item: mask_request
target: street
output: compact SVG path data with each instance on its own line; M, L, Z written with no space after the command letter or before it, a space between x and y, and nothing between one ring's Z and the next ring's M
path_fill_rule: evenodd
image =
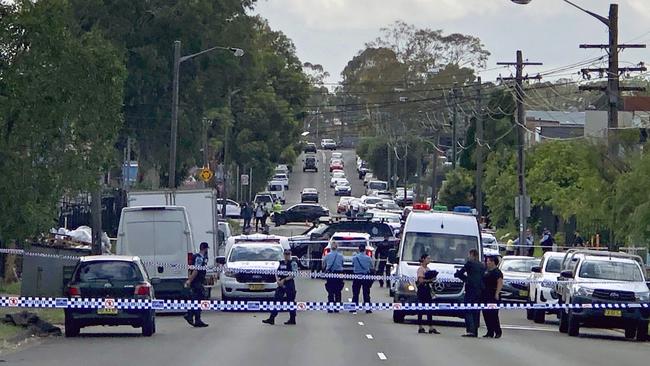
M462 321L457 318L435 318L440 335L418 334L413 317L407 318L406 324L394 324L389 310L370 314L311 312L298 313L296 326L284 326L287 314L279 314L275 327L261 324L266 314L241 312L221 313L204 313L203 318L211 326L203 329L191 328L180 315L157 315L157 333L151 338L140 337L140 330L123 327L85 327L78 339L58 337L42 339L12 353L0 356L1 362L8 365L132 365L146 366L153 365L296 365L329 366L347 363L362 366L379 364L396 365L414 364L473 365L602 365L617 362L623 365L639 365L649 363L650 344L625 340L621 332L583 328L580 338L559 333L556 319L540 325L527 320L524 311L500 311L504 332L502 339L483 339L484 328L479 330L479 338L460 338L465 331ZM329 186L328 162L331 153L318 150L319 171L303 173L300 157L294 166L285 208L300 201L300 190L305 187L318 188L321 203L335 213L337 200ZM326 301L324 282L319 280L297 279L298 301ZM352 194L357 197L363 195L363 185L356 175L355 154L353 150L337 150L344 153L346 174L352 185ZM284 235L300 234L308 228L305 224L293 224L271 229L273 233ZM372 302L392 302L387 290L374 283L372 289ZM342 299L349 302L351 295L351 284L347 281Z

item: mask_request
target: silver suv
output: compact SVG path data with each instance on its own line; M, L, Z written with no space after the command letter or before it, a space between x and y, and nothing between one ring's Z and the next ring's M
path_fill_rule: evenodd
M560 310L560 332L567 333L571 336L577 336L581 327L604 328L621 328L625 330L625 337L629 339L637 338L640 342L648 339L648 326L650 318L650 309L646 307L634 307L635 304L650 303L650 292L645 279L643 268L643 263L640 257L623 253L613 252L585 250L574 250L568 252L563 259L562 268L556 288L560 304L590 304L634 305L618 307L598 308L586 306L579 308Z

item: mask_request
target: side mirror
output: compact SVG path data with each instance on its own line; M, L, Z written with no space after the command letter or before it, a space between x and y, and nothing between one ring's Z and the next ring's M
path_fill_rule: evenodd
M539 266L534 266L531 268L531 272L536 273L541 273L541 267Z
M564 278L574 278L574 276L573 272L569 270L565 270L560 273L560 276Z
M150 278L150 281L152 285L159 285L161 283L161 279L156 277L157 278Z
M220 256L216 257L215 261L217 264L224 265L226 264L226 260L225 256Z

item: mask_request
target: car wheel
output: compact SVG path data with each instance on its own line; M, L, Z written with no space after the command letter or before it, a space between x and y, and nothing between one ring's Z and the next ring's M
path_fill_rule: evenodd
M306 170L307 169L303 168L303 172L306 172Z
M578 320L573 314L569 313L568 318L568 335L571 336L575 337L579 336L579 333L580 325Z
M142 334L144 337L148 337L152 336L155 331L155 315L153 314L148 314L146 318L143 322L142 329Z
M393 322L396 323L403 323L405 318L405 315L403 311L393 311Z
M649 340L648 333L649 322L647 321L642 321L638 323L636 335L637 341L644 342Z
M534 319L533 319L535 323L541 324L545 323L545 310L535 310L534 313Z
M77 337L80 333L80 326L70 317L66 314L64 322L65 330L65 337Z
M637 329L635 325L633 325L625 328L625 338L630 339L634 339L636 335L637 331Z
M534 310L532 309L527 309L526 312L526 316L527 320L533 320L534 316Z
M300 268L301 269L310 269L310 262L308 257L307 259L307 254L304 254L304 255L298 258L298 265Z
M566 312L564 310L560 310L559 328L559 332L563 333L567 333L568 329L568 321Z

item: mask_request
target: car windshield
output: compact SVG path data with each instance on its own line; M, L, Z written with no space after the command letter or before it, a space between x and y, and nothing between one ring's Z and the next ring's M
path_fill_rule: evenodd
M271 202L272 200L271 196L269 195L265 195L261 196L257 196L255 200L255 202Z
M283 250L281 246L277 245L261 244L259 245L251 244L234 246L231 251L229 258L229 262L254 261L281 261L283 258Z
M281 191L283 190L283 186L281 185L269 185L269 191L274 192Z
M433 262L457 264L463 264L466 260L469 250L474 249L479 250L477 237L460 235L432 233L414 232L408 232L404 235L402 254L402 260L409 262L418 262L422 254L429 254Z
M107 281L115 281L136 282L143 281L143 277L137 265L131 262L123 261L99 261L95 262L89 262L81 263L74 279L78 282Z
M511 272L526 273L530 272L533 267L539 264L539 260L535 259L510 259L504 258L502 264L501 269L502 271Z
M494 237L486 236L482 236L482 243L485 244L495 244L497 242L495 238Z
M332 175L333 178L344 178L345 176L344 172L333 172Z
M379 222L383 221L391 223L400 223L401 221L399 217L390 215L391 216L378 215L380 216L375 215L373 219L374 221Z
M386 190L387 188L387 183L385 182L370 182L368 185L369 190L370 189L377 190Z
M608 280L621 281L629 281L634 282L643 281L643 276L637 264L633 263L612 261L588 261L590 260L584 262L580 268L579 277L584 278Z
M346 187L350 185L349 181L348 181L344 179L340 179L342 180L337 180L336 183L337 187L344 186Z
M552 257L547 259L545 271L549 273L560 273L561 271L562 257Z
M275 174L273 178L281 180L287 179L287 178L286 174Z

